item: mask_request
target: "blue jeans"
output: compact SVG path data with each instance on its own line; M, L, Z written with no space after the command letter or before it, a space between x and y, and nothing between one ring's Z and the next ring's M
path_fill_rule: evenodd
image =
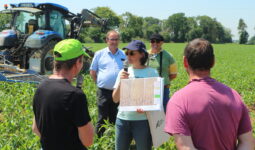
M170 96L170 89L165 87L164 86L164 90L163 101L163 106L165 114L166 112L166 107L168 102L170 98L169 94Z
M128 150L130 146L130 144L133 138L134 138L136 145L136 150L151 150L152 148L152 140L149 125L148 120L133 120L135 121L124 120L117 118L116 121L115 125L116 129L115 132L116 136L115 145L115 150Z

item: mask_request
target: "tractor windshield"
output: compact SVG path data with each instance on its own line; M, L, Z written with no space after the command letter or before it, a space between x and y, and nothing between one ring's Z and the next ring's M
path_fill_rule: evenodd
M53 10L50 13L50 26L52 29L54 31L58 33L63 39L65 36L65 29L66 25L65 24L65 20L63 16L64 15L59 12L60 11Z
M41 14L39 15L35 15L34 13L19 11L21 12L17 12L16 15L14 22L14 25L15 29L19 30L22 33L28 33L29 28L29 24L33 24L34 26L34 30L37 30L39 28L43 28L41 29L45 28L46 25L45 20L45 15Z

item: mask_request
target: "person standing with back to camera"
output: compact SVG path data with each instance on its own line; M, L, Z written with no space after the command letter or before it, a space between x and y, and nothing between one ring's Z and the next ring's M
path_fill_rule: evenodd
M167 109L165 125L165 131L174 136L176 145L179 150L187 149L194 150L254 150L254 140L252 134L252 128L248 110L242 100L241 96L234 90L210 77L211 69L214 65L215 61L214 51L212 45L207 40L201 39L194 39L193 41L189 42L184 51L183 63L189 77L189 83L183 88L175 93L171 98L167 106Z
M97 96L98 116L98 120L96 126L96 130L98 137L102 136L105 130L106 129L101 127L104 123L104 119L105 120L109 119L109 122L114 124L116 119L117 111L118 104L114 103L112 97L113 87L119 72L123 67L123 61L127 58L122 50L118 48L120 38L119 33L113 30L112 30L107 33L106 38L106 42L108 46L108 47L105 48L96 52L91 64L90 69L90 74L93 79L97 85L98 89L97 90Z
M137 111L119 111L117 116L115 128L116 137L115 146L115 150L128 150L133 137L136 143L136 150L152 150L152 139L149 125L147 117L144 111L138 108ZM116 82L114 86L113 97L114 102L118 103L120 99L120 79L137 78L158 77L158 73L156 69L146 66L146 63L148 59L148 54L145 46L143 42L138 40L133 40L125 47L126 51L126 56L127 54L129 64L131 64L127 71L123 70L118 75Z
M166 107L170 97L170 87L171 81L177 77L177 65L175 60L172 54L163 49L162 46L164 43L164 37L159 34L153 34L152 36L151 34L150 41L151 48L149 51L149 66L158 70L159 74L163 79L164 77L164 86L163 105L164 110L166 113Z
M82 90L71 85L73 78L81 71L83 64L83 55L87 55L84 50L82 44L78 40L72 39L67 39L59 42L54 48L54 68L53 75L50 76L40 84L34 96L33 105L34 117L32 129L40 138L41 145L43 150L88 150L85 148L93 144L94 130L88 110L86 96Z

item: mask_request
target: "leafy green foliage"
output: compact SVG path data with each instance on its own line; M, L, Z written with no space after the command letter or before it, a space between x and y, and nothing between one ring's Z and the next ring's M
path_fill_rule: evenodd
M239 40L239 44L246 44L248 40L249 36L249 35L247 31L243 31L240 33Z
M187 32L189 31L188 20L184 13L178 13L174 14L170 16L169 17L166 22L168 27L172 34L171 39L172 41L177 42L184 42L186 41L186 37L185 37Z
M9 22L10 24L11 19L11 15L9 14L5 14L1 13L0 16L0 30L6 29L6 26Z
M151 17L145 17L144 20L143 26L144 38L149 39L151 35L155 33L159 33L162 29L161 27L162 21L159 20L159 19Z
M94 144L89 148L92 150L103 150L101 149L113 150L115 147L115 127L112 123L111 125L108 120L105 120L106 125L101 126L106 129L103 136L100 138L96 138L94 142L96 144Z
M103 43L105 36L106 32L110 30L115 30L120 32L122 42L129 42L133 39L142 39L149 40L149 37L154 33L159 33L163 35L165 39L165 42L184 42L189 41L195 38L204 38L208 40L213 43L228 43L232 42L232 38L231 31L227 29L219 22L214 18L208 16L186 17L184 13L175 13L170 16L165 20L161 20L157 18L149 17L141 17L136 15L129 12L125 12L124 14L118 15L112 10L108 7L97 7L91 10L99 16L108 20L107 25L103 32L100 27L91 27L83 28L80 33L79 40L83 42L90 42ZM240 43L246 43L248 39L249 34L245 31L246 25L243 20L239 24L238 29L242 32L239 32L240 36ZM11 16L6 14L0 14L0 30L5 29L5 25L10 22ZM68 26L66 31L70 31L70 26Z
M39 138L34 136L31 129L32 120L33 116L32 109L32 98L34 94L35 90L35 86L34 85L18 83L9 83L1 82L0 91L0 109L1 113L0 128L0 149L3 150L21 149L25 150L30 150L39 149Z
M121 21L120 17L108 7L97 7L93 9L94 13L103 18L105 18L109 21L107 21L107 25L108 25L106 30L108 31L109 30L118 28Z
M117 29L118 29L119 25L121 21L121 19L120 17L116 15L116 13L112 11L109 7L97 7L92 10L95 14L96 14L102 18L103 18L107 19L107 25L103 32L101 28L102 27L90 27L82 30L82 31L79 38L82 42L91 42L102 43L106 40L104 40L106 32L110 30Z
M37 85L22 83L10 83L0 82L0 150L31 150L40 149L39 138L33 134L31 128L33 115L32 106L32 99ZM253 126L255 130L255 104L254 106L255 94L254 88L255 86L255 72L254 68L255 60L254 45L224 44L216 44L214 45L216 60L215 66L212 71L212 77L225 84L237 90L242 96L250 111ZM183 50L186 45L182 43L176 44L169 43L171 44L164 44L163 48L172 53L178 64L178 77L172 82L171 89L171 95L188 83L188 78L182 63ZM96 90L96 86L89 75L85 75L83 89L86 94L88 101L88 105L93 124L95 124L97 120ZM110 124L106 121L105 129L107 129L103 137L99 139L95 136L94 144L88 149L93 150L101 150L103 149L110 150L114 149L115 135L114 125ZM168 142L164 144L159 148L154 150L176 150L173 138L170 138ZM84 44L88 47L92 46L94 50L98 50L106 46L105 44ZM120 47L124 47L128 43L121 43ZM149 49L149 43L146 43L147 48Z
M255 36L253 36L253 38L252 36L247 44L254 45L255 45Z
M244 21L243 19L239 19L238 29L239 31L240 36L239 37L239 44L246 44L248 40L249 36L248 32L246 30L247 26Z
M121 38L123 42L129 42L133 39L132 38L140 37L141 39L143 36L143 18L141 17L136 16L128 12L127 12L122 15L121 14L122 20L120 27Z

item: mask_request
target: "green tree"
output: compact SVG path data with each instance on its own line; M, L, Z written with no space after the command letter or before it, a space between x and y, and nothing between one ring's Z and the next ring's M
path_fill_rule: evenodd
M134 34L135 36L134 30L130 28L123 28L120 33L121 33L120 36L121 36L121 40L124 42L130 42L132 40L133 36Z
M108 7L97 7L93 9L93 12L99 16L103 18L106 18L107 20L107 31L112 29L116 29L118 28L121 21L121 18L118 16L117 15L115 12Z
M203 38L213 43L216 42L217 42L217 30L216 19L212 19L211 17L207 16L198 16L197 18L199 26L202 30L203 31L202 38Z
M231 31L228 29L224 28L222 24L219 22L215 21L216 29L217 29L216 31L217 35L216 36L216 41L214 42L221 43L230 43L232 42L232 38Z
M254 36L252 37L251 37L247 44L255 45L255 36Z
M167 24L167 20L162 20L161 23L161 30L160 34L164 37L164 41L166 42L170 42L171 40L171 32L168 25Z
M246 30L247 26L244 21L243 19L239 19L238 29L239 31L239 44L246 44L248 40L249 36L248 32Z
M90 38L93 40L95 41L93 42L100 43L104 42L105 33L102 33L101 28L99 27L93 27L95 28L90 28L88 31L88 35L90 35Z
M161 30L160 26L156 24L146 27L144 27L144 38L148 40L149 40L150 36L155 33L159 33Z
M190 41L196 38L201 38L203 34L203 32L201 28L199 27L195 27L197 28L192 28L187 34L187 40Z
M184 13L177 13L170 16L169 16L166 22L166 24L171 32L171 37L172 41L177 42L183 42L187 41L186 37L186 33L189 31L188 20Z
M136 16L128 12L125 13L121 15L122 19L122 21L120 25L120 28L121 38L123 42L128 42L134 38L143 38L143 18L138 16Z
M198 25L196 17L187 17L187 21L188 23L189 29L196 28L198 27Z
M232 43L233 42L232 37L231 30L226 28L224 28L224 32L225 32L224 36L223 43Z
M159 19L151 17L146 17L144 18L143 29L144 37L142 37L148 40L153 33L157 33L161 32L162 28L161 29L162 21L159 20Z
M242 32L241 31L239 38L239 44L246 44L248 40L249 35L247 31L246 30Z
M10 23L11 19L12 16L10 14L6 14L0 13L0 30L3 31L1 30L6 29L6 24Z
M163 31L159 33L164 37L164 42L170 42L171 41L171 37L169 32L167 31Z
M104 42L105 34L110 30L114 29L118 29L119 25L121 21L120 17L116 15L116 13L112 11L109 7L95 7L97 8L93 8L92 11L93 12L102 18L106 18L107 20L107 25L104 31L101 30L101 27L90 27L83 30L82 31L79 39L83 42L91 42L92 39L95 43Z

